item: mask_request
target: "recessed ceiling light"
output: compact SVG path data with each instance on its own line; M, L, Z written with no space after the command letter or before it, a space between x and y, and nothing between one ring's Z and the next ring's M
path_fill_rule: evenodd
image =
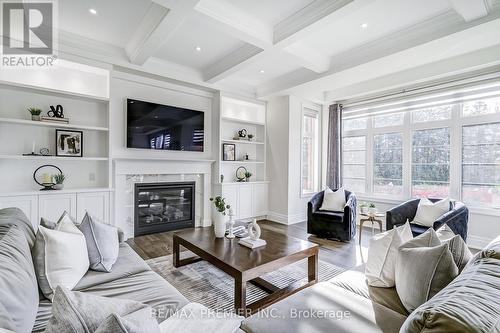
M265 72L262 68L259 72L262 74L266 73Z
M200 46L196 46L195 49L198 53L199 52L201 51L201 47Z
M368 25L367 23L364 23L360 25L360 28L365 29L369 26Z
M90 8L89 11L91 14L96 15L97 14L97 10L93 8Z

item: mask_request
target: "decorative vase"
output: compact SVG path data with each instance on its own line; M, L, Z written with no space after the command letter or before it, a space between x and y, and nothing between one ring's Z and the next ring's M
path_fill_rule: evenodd
M368 213L371 214L375 214L377 211L375 207L369 207L368 209Z
M367 212L367 207L360 207L360 210L361 214L366 214Z
M62 190L64 188L64 184L56 184L52 187L56 190Z
M227 216L222 214L222 213L215 211L213 215L214 215L213 221L214 229L215 234L216 238L223 238L225 234L226 228L226 224Z
M32 122L33 121L39 121L41 120L41 116L39 115L31 115Z
M246 182L250 182L250 178L248 177L246 177Z

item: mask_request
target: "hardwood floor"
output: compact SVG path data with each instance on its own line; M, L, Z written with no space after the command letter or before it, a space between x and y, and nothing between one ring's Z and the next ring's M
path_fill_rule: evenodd
M307 234L306 222L294 224L289 226L269 221L259 221L259 225L263 228L271 230L316 243L320 246L319 259L347 269L352 269L363 270L366 259L368 246L371 235L371 226L365 225L362 236L362 242L360 247L359 242L359 229L355 238L349 242L340 242L332 240L320 239L314 236ZM136 237L126 241L143 259L149 259L173 254L173 249L172 232L166 232ZM375 233L379 232L375 230Z

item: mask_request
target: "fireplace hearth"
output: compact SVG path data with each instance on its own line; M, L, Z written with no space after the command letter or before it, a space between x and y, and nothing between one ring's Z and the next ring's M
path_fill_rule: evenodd
M135 209L134 236L137 236L186 228L194 227L195 211L195 182L165 182L161 183L135 183Z

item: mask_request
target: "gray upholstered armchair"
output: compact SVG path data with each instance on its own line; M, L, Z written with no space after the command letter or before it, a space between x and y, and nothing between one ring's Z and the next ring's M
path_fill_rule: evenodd
M312 197L308 204L308 209L307 232L322 238L331 238L343 241L349 241L355 236L356 230L357 199L355 194L347 190L345 191L346 201L346 205L343 212L321 211L319 209L323 203L324 191L319 192Z
M468 225L468 209L462 202L454 201L450 201L450 210L443 215L434 222L433 229L436 230L446 223L455 234L460 234L464 241L466 242ZM417 209L420 199L412 199L397 206L386 212L386 226L387 230L391 229L395 226L403 225L408 219L411 223L415 217ZM415 224L411 224L412 234L416 236L426 231L428 227ZM432 202L435 202L441 199L428 199Z

